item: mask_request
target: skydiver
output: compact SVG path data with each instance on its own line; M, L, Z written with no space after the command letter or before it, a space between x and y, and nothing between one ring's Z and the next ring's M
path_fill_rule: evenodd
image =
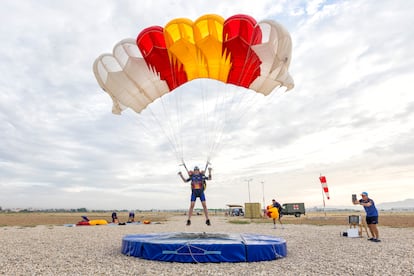
M192 189L191 197L191 201L188 213L187 226L191 225L191 218L195 204L196 198L199 197L201 201L206 219L206 224L211 225L208 215L208 211L206 203L206 200L204 192L205 188L206 180L212 180L211 173L212 168L208 168L209 175L206 177L204 171L200 171L200 169L196 166L193 171L189 171L189 178L187 179L184 178L181 172L177 173L185 183L191 181L191 191Z

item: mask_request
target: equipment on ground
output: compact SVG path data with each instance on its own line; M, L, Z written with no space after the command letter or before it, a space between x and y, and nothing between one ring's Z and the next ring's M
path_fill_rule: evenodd
M346 233L347 233L346 237L363 237L363 229L364 229L367 236L369 239L369 236L367 226L361 215L350 215L348 219L349 227Z
M102 225L106 225L109 223L106 220L102 219L98 219L96 220L91 220L87 221L83 220L78 222L76 225L79 226L91 226Z
M267 261L279 259L287 256L287 246L285 240L275 236L255 234L217 233L209 233L174 232L170 233L157 233L128 235L123 238L121 252L126 255L151 260L156 260L170 262L193 263L205 263L209 262L213 263L228 262L248 262Z

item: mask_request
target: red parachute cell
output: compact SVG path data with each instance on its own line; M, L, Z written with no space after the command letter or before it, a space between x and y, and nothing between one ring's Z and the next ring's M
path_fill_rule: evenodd
M256 53L252 50L252 46L261 43L262 36L260 28L256 28L257 23L254 18L246 15L236 15L229 18L224 22L223 31L223 52L230 55L230 58L232 66L228 78L227 82L230 83L248 88L253 81L260 75L260 66L261 62Z
M182 65L177 62L170 60L168 50L167 50L164 38L164 31L162 27L158 26L154 26L145 29L139 34L136 41L137 45L141 52L143 57L150 68L154 68L160 74L160 78L166 81L170 90L172 90L188 81L185 73L183 70Z

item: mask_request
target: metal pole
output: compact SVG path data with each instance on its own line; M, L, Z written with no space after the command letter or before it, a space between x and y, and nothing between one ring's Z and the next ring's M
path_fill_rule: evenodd
M247 179L249 180L244 180L246 181L248 185L248 189L249 203L251 203L250 190L250 181L254 180L252 179Z
M263 210L264 214L263 212L264 216L266 212L265 205L265 201L264 186L264 181L260 182L262 183L262 187L263 201Z
M323 188L322 187L322 192L323 204L323 208L325 216L326 218L325 204L325 200Z
M248 180L244 180L246 181L248 185L248 189L249 203L250 218L252 218L252 207L250 203L251 203L250 190L250 181L252 181L252 179L246 179Z
M323 186L322 186L321 187L322 191L321 189L323 201L323 207L325 218L326 219L325 203L325 199ZM322 176L321 172L320 174L320 178ZM321 181L321 186L322 184L322 183Z

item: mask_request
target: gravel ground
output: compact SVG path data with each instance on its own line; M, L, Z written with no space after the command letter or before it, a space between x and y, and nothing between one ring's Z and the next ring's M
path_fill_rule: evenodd
M92 226L74 227L56 226L18 227L0 227L0 275L170 275L273 275L277 274L286 275L414 275L414 228L401 228L379 227L382 243L367 242L367 238L348 238L340 236L341 232L346 231L348 225L336 226L287 225L282 230L279 225L275 230L271 224L229 224L226 217L212 217L212 226L205 226L203 216L194 217L191 227L185 227L185 216L171 218L166 222L160 224L115 226ZM272 261L245 263L171 263L145 260L120 254L122 239L125 235L156 232L187 232L254 233L282 237L287 241L288 257Z

